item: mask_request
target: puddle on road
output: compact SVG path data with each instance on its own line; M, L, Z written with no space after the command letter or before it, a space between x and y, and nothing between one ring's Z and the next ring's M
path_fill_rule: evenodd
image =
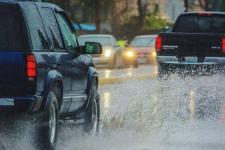
M137 81L137 80L127 82L122 84L106 85L100 87L102 115L102 128L99 136L91 136L85 135L78 129L65 128L60 133L57 150L165 150L187 149L209 150L214 149L219 150L223 150L225 146L225 133L224 135L225 127L225 83L224 85L225 78L219 76L181 79L181 78L174 76L171 79L160 81L156 79L154 80ZM9 144L5 138L0 138L0 140ZM26 149L26 142L21 143ZM18 141L12 143L21 145Z

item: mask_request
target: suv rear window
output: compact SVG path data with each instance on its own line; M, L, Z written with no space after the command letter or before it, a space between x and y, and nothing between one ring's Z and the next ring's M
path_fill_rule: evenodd
M213 14L208 15L202 14L198 14L200 15L184 15L180 16L175 26L174 31L175 32L186 32L203 33L225 33L225 15L211 15Z
M23 50L24 46L23 45L22 37L21 20L19 15L18 10L16 7L12 7L8 6L7 7L3 6L0 6L0 51L16 51Z

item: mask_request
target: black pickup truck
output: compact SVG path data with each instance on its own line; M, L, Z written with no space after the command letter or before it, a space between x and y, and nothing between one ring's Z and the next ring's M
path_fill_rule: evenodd
M171 32L163 33L159 34L157 38L156 43L157 59L159 68L158 70L159 76L163 76L178 71L184 73L184 67L187 72L195 70L195 71L205 73L222 71L225 63L225 13L217 12L206 12L202 13L184 13L179 16Z

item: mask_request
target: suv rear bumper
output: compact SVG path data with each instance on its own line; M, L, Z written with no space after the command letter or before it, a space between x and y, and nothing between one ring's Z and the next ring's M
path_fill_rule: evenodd
M39 112L41 109L43 97L42 96L38 96L34 95L36 96L32 96L16 97L0 97L0 111L13 111L17 112L34 113ZM9 103L5 103L7 102L3 99L7 99L12 101Z
M179 62L178 58L175 56L157 56L157 62L161 64L174 64L183 65L181 64L186 65L217 65L217 64L219 65L223 65L224 64L225 66L225 57L205 57L204 61L202 62L193 63L187 62Z

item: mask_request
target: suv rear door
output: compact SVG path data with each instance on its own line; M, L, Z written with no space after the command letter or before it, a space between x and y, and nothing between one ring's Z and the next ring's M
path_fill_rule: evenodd
M63 40L63 39L54 11L55 10L50 7L49 7L45 4L39 4L39 9L43 19L45 26L46 32L48 33L49 39L52 44L53 47L52 48L57 62L57 66L56 70L60 72L62 74L63 82L63 94L64 98L61 109L60 111L64 113L68 111L71 104L71 100L72 100L71 96L70 96L72 88L71 75L71 70L73 57L71 55L68 51Z
M63 40L61 36L60 30L53 10L50 8L44 6L40 9L42 16L43 20L45 24L46 30L49 36L51 42L53 46L54 54L56 55L57 61L57 68L61 73L63 76L64 92L66 96L71 90L71 60L69 59L67 59L69 55L67 50L64 45Z

